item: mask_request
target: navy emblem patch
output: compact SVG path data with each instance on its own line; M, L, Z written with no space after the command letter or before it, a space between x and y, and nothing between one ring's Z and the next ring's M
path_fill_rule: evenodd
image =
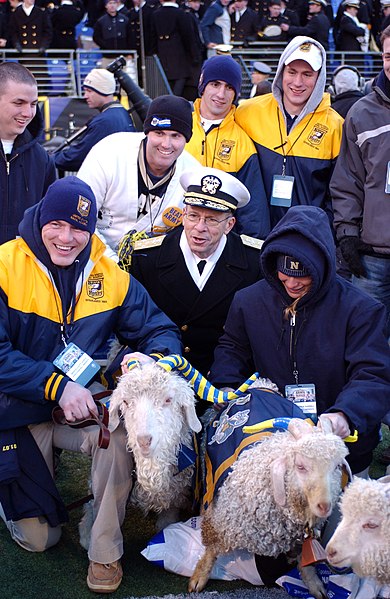
M320 145L329 129L324 125L318 123L316 124L315 124L308 137L308 140L311 144L316 145Z
M87 198L81 195L79 195L77 208L77 212L83 217L88 217L88 216L90 212L91 205L91 201Z
M99 273L100 274L91 275L87 281L87 294L89 298L96 299L101 299L104 295L104 285L103 274Z
M222 185L222 181L217 177L213 175L207 175L201 179L201 192L206 193L211 195L215 195L221 187Z
M231 154L236 142L232 140L224 140L226 139L222 140L219 146L217 153L217 157L222 161L229 161Z

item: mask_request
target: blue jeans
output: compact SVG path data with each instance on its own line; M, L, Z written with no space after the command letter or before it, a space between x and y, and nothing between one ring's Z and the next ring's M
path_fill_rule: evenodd
M387 323L385 333L386 331L387 338L390 338L390 258L380 258L366 255L362 257L362 261L365 267L367 275L366 277L360 277L352 276L352 283L357 287L364 291L385 305L387 313Z

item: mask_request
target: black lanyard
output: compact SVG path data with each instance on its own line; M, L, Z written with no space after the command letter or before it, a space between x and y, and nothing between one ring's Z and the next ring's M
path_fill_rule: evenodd
M277 111L278 123L279 131L281 144L274 149L282 148L283 155L282 176L283 178L286 173L286 167L287 157L297 142L301 137L310 123L316 113L316 110L312 113L310 118L302 130L294 141L286 153L284 147L288 141L283 142L281 127L279 110Z

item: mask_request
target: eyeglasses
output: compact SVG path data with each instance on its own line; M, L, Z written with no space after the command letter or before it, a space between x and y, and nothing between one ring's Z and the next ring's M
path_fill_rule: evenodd
M197 215L199 214L191 213L185 213L184 215L187 220L192 224L199 224L199 223L202 219L206 225L212 227L216 227L221 223L227 220L233 216L231 215L223 219L217 219L213 217L207 217Z

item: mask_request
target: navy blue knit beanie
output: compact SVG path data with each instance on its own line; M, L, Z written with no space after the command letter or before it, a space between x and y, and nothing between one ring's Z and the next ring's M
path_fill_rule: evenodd
M97 211L96 200L92 190L89 185L80 179L74 176L69 176L58 180L51 184L41 202L39 222L40 228L52 221L64 221L70 224L76 228L88 232L92 235L95 231L97 218Z
M235 60L230 56L219 55L211 57L204 62L199 80L198 89L200 95L202 95L207 84L212 81L223 81L232 86L235 92L235 100L239 97L241 88L242 80L241 68Z

